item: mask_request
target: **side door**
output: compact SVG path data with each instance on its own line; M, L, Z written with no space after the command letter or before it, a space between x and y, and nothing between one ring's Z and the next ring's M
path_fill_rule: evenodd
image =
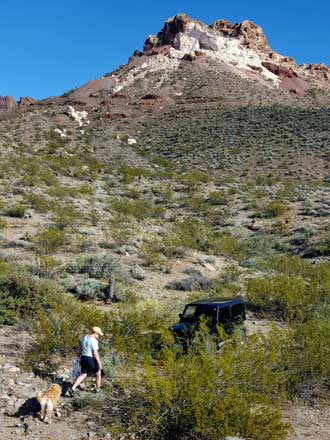
M231 306L229 305L224 305L226 306L219 307L219 323L224 329L226 333L231 334L233 330L233 325L231 317Z

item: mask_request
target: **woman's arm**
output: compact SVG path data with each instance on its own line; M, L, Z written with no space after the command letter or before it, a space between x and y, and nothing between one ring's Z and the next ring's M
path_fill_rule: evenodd
M93 350L93 355L99 367L99 370L102 370L102 365L99 354L97 350Z

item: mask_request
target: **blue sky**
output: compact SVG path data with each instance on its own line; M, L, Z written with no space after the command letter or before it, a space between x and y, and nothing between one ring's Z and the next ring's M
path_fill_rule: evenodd
M0 34L0 95L29 96L40 98L61 94L90 80L99 77L126 62L135 49L142 49L144 41L148 34L159 32L165 19L183 11L194 18L209 24L217 19L224 18L234 22L249 19L262 26L272 48L281 53L295 58L298 63L319 62L330 64L330 53L329 49L330 37L330 2L326 0L279 0L270 2L258 0L238 0L222 2L213 0L169 0L162 2L147 0L79 0L0 0L0 15L1 19Z

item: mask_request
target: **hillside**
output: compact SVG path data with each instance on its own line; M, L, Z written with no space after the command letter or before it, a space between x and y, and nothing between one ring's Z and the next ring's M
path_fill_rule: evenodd
M124 66L61 96L38 101L23 97L18 104L8 96L0 99L0 325L20 325L35 338L19 367L36 373L68 373L81 332L95 322L114 336L104 341L105 365L115 373L115 386L99 402L86 393L69 405L66 416L90 406L105 408L103 419L90 429L102 437L107 430L110 438L144 438L217 439L233 435L262 440L302 438L303 414L310 416L309 434L329 410L326 396L329 372L328 361L330 328L328 322L330 241L329 237L330 193L330 68L322 65L297 65L293 59L272 51L260 27L249 21L234 25L222 19L208 26L181 14L169 19L157 36L148 36L142 51L136 51ZM155 342L154 335L163 334L191 297L245 296L248 306L248 344L224 350L222 358L203 365L209 373L224 371L231 388L223 389L225 406L209 417L224 417L219 424L228 430L210 431L203 425L194 425L194 417L178 410L176 396L160 417L156 395L141 392L141 376L151 390L168 386L182 397L182 390L151 376L151 369L168 372L168 376L180 384L180 370L198 381L192 366L199 364L193 353L172 365L169 353L156 354L155 346L169 343L167 339ZM236 388L236 381L243 375L251 386ZM288 437L282 420L291 422L295 430ZM326 424L313 439L326 439ZM227 409L237 406L245 422ZM110 294L109 279L115 275L115 290ZM131 420L136 420L147 428L139 430ZM164 422L164 432L160 430L157 417ZM25 372L24 380L38 381ZM108 408L119 405L120 415ZM151 412L138 413L144 404ZM254 410L264 405L259 418ZM151 364L143 371L143 360ZM76 431L67 438L79 438ZM251 398L250 409L244 402Z

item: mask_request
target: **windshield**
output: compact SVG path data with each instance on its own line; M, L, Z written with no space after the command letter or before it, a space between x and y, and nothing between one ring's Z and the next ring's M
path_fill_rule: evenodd
M217 315L217 307L198 305L188 305L184 311L184 312L181 319L184 320L194 321L199 320L201 316L205 316L207 318L211 318L216 319Z

